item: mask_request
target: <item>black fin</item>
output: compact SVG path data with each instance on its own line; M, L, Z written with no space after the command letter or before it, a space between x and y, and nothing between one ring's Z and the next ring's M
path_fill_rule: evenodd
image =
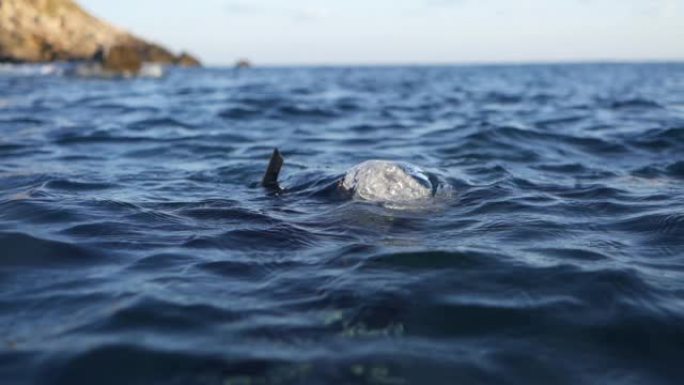
M272 155L267 169L262 181L262 185L267 188L271 188L280 189L278 182L278 177L282 166L284 162L284 160L277 148L275 148Z

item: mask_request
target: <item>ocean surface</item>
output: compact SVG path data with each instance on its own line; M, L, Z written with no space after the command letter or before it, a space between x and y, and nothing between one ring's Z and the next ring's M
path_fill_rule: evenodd
M160 78L116 79L78 78L54 67L0 67L0 381L1 385L272 384L683 384L684 375L684 64L582 64L574 65L337 68L177 69ZM420 207L394 207L340 198L330 190L349 167L368 159L407 161L430 171L451 188L451 193ZM274 146L284 153L283 193L265 190L259 184Z

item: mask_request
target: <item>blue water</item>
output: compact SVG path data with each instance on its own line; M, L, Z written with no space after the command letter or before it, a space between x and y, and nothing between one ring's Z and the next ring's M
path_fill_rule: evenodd
M0 77L0 380L3 385L32 384L682 384L684 373L684 64L613 64L581 65L384 68L294 68L173 70L163 79L81 79L43 70L7 70ZM411 162L439 176L454 189L452 196L430 207L399 209L338 198L326 188L357 162L377 158ZM286 157L281 183L288 191L277 195L258 186L271 152L277 145Z

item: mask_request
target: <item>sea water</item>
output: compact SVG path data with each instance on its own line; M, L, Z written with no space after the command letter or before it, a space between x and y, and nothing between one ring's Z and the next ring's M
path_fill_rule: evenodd
M580 64L499 66L209 69L171 70L162 78L108 79L75 77L54 67L0 67L0 384L681 384L684 373L684 64ZM369 158L411 163L438 175L452 188L449 198L426 210L404 210L342 197L332 191L347 169ZM283 194L265 190L259 184L274 146L284 153Z

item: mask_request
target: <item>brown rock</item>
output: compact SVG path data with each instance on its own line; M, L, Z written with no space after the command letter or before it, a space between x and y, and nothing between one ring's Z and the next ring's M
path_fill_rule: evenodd
M201 65L200 61L193 56L185 52L184 52L179 55L179 56L176 61L176 64L182 67L197 67L201 66Z
M143 58L140 51L137 48L130 45L119 45L112 47L105 53L103 62L102 60L103 69L108 72L129 75L133 75L138 73L142 67L143 63Z
M164 48L155 44L147 43L141 44L136 44L145 62L165 64L170 65L175 64L176 58L173 54Z
M242 58L244 59L239 59L235 64L235 68L238 69L245 69L250 68L252 67L252 63L247 59Z
M57 60L85 60L92 56L99 46L111 46L112 44L135 38L125 32L101 21L88 14L70 0L3 0L0 4L0 57L8 60L20 62L41 62Z
M181 57L177 57L166 49L156 44L148 42L98 19L87 13L72 0L0 0L0 61L19 62L46 62L58 60L76 61L81 60L87 61L99 56L106 59L103 63L104 67L123 68L125 72L140 67L139 61L167 64L181 63ZM108 55L98 55L98 52L108 52Z

